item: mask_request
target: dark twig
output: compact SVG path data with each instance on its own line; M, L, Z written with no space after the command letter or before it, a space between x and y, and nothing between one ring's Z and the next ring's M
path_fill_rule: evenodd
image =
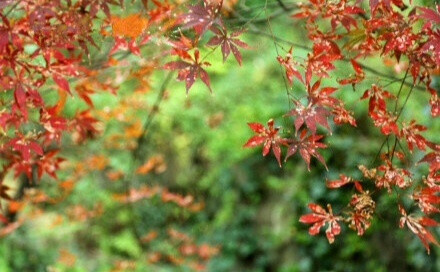
M399 98L404 84L408 74L409 70L409 68L408 68L405 73L404 77L400 86L398 93L396 97L395 107L394 108L394 112L396 112L397 111L398 103Z
M16 2L7 13L6 12L4 16L7 17L19 4L23 1L21 0L20 0Z
M269 17L267 13L267 9L265 7L266 13L267 22L269 29L271 37L272 36L274 47L278 58L280 56L277 43L275 39L275 36L273 32L272 25L271 25ZM289 111L291 107L291 105L290 94L289 89L285 75L283 69L281 65L279 65L279 67L283 81L285 87L288 100L288 101ZM266 2L267 4L267 1Z
M396 118L396 122L397 121L402 113L405 106L409 98L412 93L413 90L415 86L415 85L414 83L411 87L409 92L405 100L403 105L400 110Z
M275 36L271 34L260 31L254 29L250 29L247 33L253 34L273 39L277 41L277 42L281 42L306 50L311 50L311 48L307 46L300 44L295 43L285 39ZM364 64L360 64L363 69L377 76L378 76L392 80L397 80L397 78L393 76L380 72L375 69ZM403 82L403 85L411 87L413 84L407 82ZM425 90L423 87L419 86L414 86L415 89L421 90ZM341 60L347 62L351 60L345 58Z
M402 106L396 118L396 122L398 120L402 113L404 108L406 105L408 100L411 95L415 85L414 83L411 87L409 92L408 95L407 95L403 105ZM398 140L396 135L394 146L392 152L391 163L392 161L394 156L396 145L397 147L397 142Z
M142 147L146 140L146 135L151 124L155 117L160 105L163 100L166 89L172 77L173 73L174 72L170 72L166 77L161 86L157 98L150 111L142 129L142 133L140 137L138 138L137 143L137 148L135 152L139 152L141 145ZM134 158L138 158L139 154L134 154Z
M159 106L163 100L166 89L172 77L173 72L168 73L159 90L158 96L150 111L144 124L142 130L141 134L137 140L137 147L132 152L132 156L133 160L129 172L123 181L125 187L127 198L127 204L129 209L131 221L131 226L136 237L140 243L142 235L140 232L137 225L137 217L135 209L133 203L129 200L131 190L131 186L132 182L134 176L135 168L141 158L141 151L142 147L146 142L146 135L148 134L148 130L152 122L157 114Z
M288 12L292 10L292 8L287 7L283 2L282 0L276 0L278 4L284 11Z

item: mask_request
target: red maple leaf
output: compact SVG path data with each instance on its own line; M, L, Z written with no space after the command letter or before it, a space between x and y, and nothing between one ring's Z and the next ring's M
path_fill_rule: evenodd
M223 2L223 0L215 0L211 1L207 0L203 0L203 5L189 6L189 12L181 16L181 20L183 21L183 28L187 29L190 28L194 28L198 35L201 35L207 31L212 25L217 24L223 26L223 23L220 16L219 16Z
M83 6L90 5L90 15L91 17L95 17L98 12L98 11L102 10L109 19L111 18L110 7L109 5L118 5L122 7L123 6L123 2L122 0L116 1L118 0L83 0L82 3Z
M250 138L244 146L244 147L248 148L252 148L263 144L263 156L266 156L269 152L271 148L273 153L278 161L280 168L281 166L281 149L280 145L288 145L288 139L283 138L278 135L280 127L274 127L274 120L270 119L267 123L269 128L265 128L262 124L258 123L248 123L248 125L257 135Z
M379 87L377 85L373 84L370 89L366 90L361 98L361 100L368 98L369 98L369 113L371 114L374 110L378 109L383 111L386 110L386 104L385 99L393 98L394 100L395 96Z
M406 7L402 0L370 0L370 8L372 13L374 14L376 10L380 7L382 7L387 10L389 11L392 10L391 5L392 4L402 9Z
M401 130L401 135L406 139L410 153L411 151L412 153L414 146L418 146L416 147L421 150L425 150L427 144L427 140L422 136L419 133L427 130L428 129L424 126L418 124L417 125L415 120L413 120L408 124L404 123L403 126Z
M299 101L294 101L296 108L287 113L287 116L292 116L296 117L295 121L294 121L296 133L301 127L305 123L308 128L312 133L312 134L316 134L317 124L324 126L330 133L330 128L328 123L327 118L330 112L323 107L319 106L315 106L311 103L305 108Z
M425 177L423 179L424 185L425 183L428 187L433 188L439 189L440 187L440 171L438 174L437 171L430 171L428 175Z
M292 51L293 53L293 47L291 47L287 54L285 58L283 58L280 56L277 57L278 62L286 69L286 76L291 86L293 83L293 78L296 77L300 82L304 83L303 77L296 67L297 66L299 66L299 63L295 62L293 59Z
M337 105L343 103L338 99L330 96L334 93L334 92L338 90L338 88L330 87L325 87L320 89L321 84L321 80L317 80L313 85L307 84L307 90L309 101L314 105L333 107Z
M189 38L182 33L180 33L180 38L177 40L171 40L170 43L173 47L174 51L171 53L179 56L183 53L180 51L183 51L185 56L180 56L183 58L191 58L190 56L186 56L188 51L192 49L197 48L198 42L198 40L193 40Z
M432 234L432 233L428 231L425 227L438 227L439 223L432 219L427 217L415 217L412 215L407 215L407 214L403 207L399 205L399 209L402 215L399 226L402 228L406 225L409 229L419 237L426 249L428 254L430 253L429 242L439 246L438 242Z
M396 135L397 136L399 136L400 132L398 126L396 122L397 121L397 117L384 110L380 110L376 111L370 112L370 115L374 122L375 126L380 128L382 133L385 135L388 135L392 133Z
M411 172L405 169L396 167L392 163L390 159L385 159L385 163L379 166L377 170L378 175L375 177L375 181L376 187L381 188L386 188L389 194L390 193L393 185L397 186L400 188L408 188L412 183Z
M382 34L380 39L386 42L383 48L382 54L386 55L390 52L393 52L395 57L398 62L402 54L406 54L409 49L410 49L418 42L423 38L420 34L414 34L412 29L409 25L409 27L403 27L395 31L389 32L385 32Z
M76 114L70 125L70 127L73 131L73 132L72 136L75 142L78 143L83 142L85 139L90 138L94 138L97 133L99 132L96 126L98 124L98 120L93 117L90 112L90 110L84 110L86 111L79 112Z
M71 93L68 81L61 75L54 73L52 76L55 83L63 90L71 94Z
M190 62L184 61L176 61L170 62L164 65L164 69L175 70L180 70L178 74L178 80L186 82L186 92L188 93L190 88L191 88L197 78L199 77L212 93L209 76L206 71L201 66L207 66L211 65L207 62L200 61L200 54L197 49L194 53L194 58L189 59Z
M431 115L434 117L440 117L440 99L437 93L434 89L430 89L431 97L429 101L429 102L431 106ZM439 44L440 46L440 43ZM440 54L439 55L440 57Z
M348 123L353 126L355 127L357 126L355 118L353 117L353 113L349 111L342 105L338 105L333 108L332 113L334 116L333 121L334 119L335 124L341 124Z
M26 97L26 93L24 88L21 84L17 84L14 94L16 108L17 107L23 115L23 116L26 121L28 117L28 113L26 103L27 99Z
M352 182L352 178L341 174L339 180L335 180L327 181L326 184L328 188L333 189L341 187L351 182Z
M170 17L171 17L172 13L174 7L172 3L170 3L167 1L163 2L163 3L158 0L151 0L151 1L155 6L155 7L148 9L147 8L150 19L149 22L152 23L159 23L165 20ZM146 7L149 0L142 0L143 3L145 7Z
M221 46L221 49L223 57L223 61L226 61L231 51L240 66L242 63L242 58L241 54L238 49L238 47L247 49L248 45L242 41L236 38L244 32L242 31L234 32L228 35L227 30L224 28L214 27L210 27L211 31L217 35L210 39L207 45L212 46Z
M307 164L308 169L310 172L310 163L311 157L315 157L327 168L325 161L321 154L318 153L318 149L321 148L323 149L327 147L324 143L318 142L324 135L318 135L314 134L307 136L307 130L303 129L301 133L299 140L295 140L289 145L287 154L285 160L286 160L291 156L295 154L298 150L301 156Z
M299 222L307 224L313 224L309 229L309 235L317 235L325 224L329 224L327 228L326 233L327 238L330 244L334 242L335 236L340 234L341 228L338 222L343 218L333 215L332 209L330 204L327 205L328 212L323 208L316 204L312 203L307 206L312 210L313 213L304 215L300 217Z
M440 196L436 195L439 193L440 189L439 187L432 188L428 187L417 191L413 193L412 198L415 202L416 201L422 212L426 214L437 213L439 213L440 211L439 207L435 205L440 204Z
M67 120L64 118L58 115L57 110L57 106L53 107L40 109L40 121L43 126L46 130L47 132L58 136L59 137L55 137L58 142L59 142L61 135L62 131L66 130L67 128Z
M438 151L436 151L429 153L422 158L418 163L420 163L425 162L429 164L430 171L436 171L440 170L440 151L436 150Z
M345 219L349 224L349 228L356 230L358 235L360 236L364 234L366 229L367 229L371 226L371 222L375 208L375 203L371 197L368 191L362 192L360 190L361 194L353 194L349 204L352 211L348 212L349 217ZM354 184L359 184L359 182Z
M136 43L136 41L137 40L133 39L130 41L128 41L124 38L118 37L114 37L114 39L115 43L113 47L110 51L109 55L111 56L117 52L121 50L128 50L135 55L140 56L140 50Z
M437 5L436 10L431 9L424 7L417 7L417 9L421 11L421 14L418 16L423 19L424 19L428 22L433 22L437 24L440 24L440 5Z
M362 81L365 77L365 73L364 73L362 68L360 64L358 63L353 59L350 60L350 61L352 65L355 72L355 75L353 75L348 78L340 80L338 80L338 83L342 85L352 84L353 86L358 83Z
M55 179L57 179L56 171L60 168L60 164L65 161L65 159L58 157L57 157L59 150L53 150L48 152L38 160L36 165L37 167L38 178L41 179L43 173L46 173Z
M302 12L293 15L292 17L297 18L307 18L308 23L314 23L316 19L320 16L323 18L331 19L329 20L333 30L340 24L349 31L351 26L357 27L357 21L351 16L358 14L365 13L361 8L354 6L348 6L347 1L345 0L331 2L324 0L310 0L308 5L300 4L299 6L302 10Z
M306 83L309 84L311 80L313 74L314 74L320 77L329 77L328 72L335 69L333 62L337 60L342 59L343 57L337 44L330 40L324 40L316 40L313 46L313 53L308 55L308 60L306 68Z
M18 135L18 136L9 141L8 145L12 147L13 150L18 152L22 155L21 156L24 161L29 161L31 158L31 151L41 156L44 154L42 147L35 141L26 137L22 135Z

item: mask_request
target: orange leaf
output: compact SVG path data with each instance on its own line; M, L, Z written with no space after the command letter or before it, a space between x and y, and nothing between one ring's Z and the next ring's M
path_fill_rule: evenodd
M103 155L95 155L97 156L93 156L90 158L88 160L89 169L94 170L102 170L107 166L109 162L108 158Z
M145 175L152 171L154 169L159 173L164 171L166 168L163 157L161 156L155 156L151 158L150 158L146 163L139 167L136 171L137 174Z
M66 103L67 97L67 93L63 91L59 90L58 89L59 98L58 102L56 106L56 110L55 111L58 116L63 110Z
M142 242L145 243L151 242L153 240L158 236L158 232L156 231L150 231L150 232L143 236L141 239Z
M112 21L113 36L121 36L130 38L135 39L140 36L148 25L148 20L144 18L139 14L134 14L128 16L124 18L116 17L117 16L112 17L111 21Z
M16 201L10 201L9 204L9 212L11 213L15 213L21 211L25 205L25 203Z
M68 251L64 249L63 249L61 250L60 251L60 256L58 260L60 263L68 267L72 267L75 265L76 261L76 256L71 253Z
M59 186L63 189L67 191L71 191L74 187L75 184L73 180L66 180L66 181L59 183Z
M109 172L106 174L108 178L112 181L116 181L123 177L123 172L119 171L111 171L113 172Z
M0 229L0 237L3 237L11 233L21 226L23 222L23 220L20 220L13 223L11 223Z

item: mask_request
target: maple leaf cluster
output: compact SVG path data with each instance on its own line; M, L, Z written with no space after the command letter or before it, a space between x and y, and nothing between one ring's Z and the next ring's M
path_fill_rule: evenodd
M1 98L0 123L0 152L2 159L0 174L0 198L6 207L2 207L0 237L11 233L27 221L32 221L42 214L42 207L62 202L73 192L76 184L99 171L117 188L113 195L116 205L131 209L142 200L156 197L161 206L167 203L175 204L181 209L196 213L204 208L204 203L192 195L176 193L165 187L130 186L131 177L139 178L151 172L158 174L166 170L166 164L161 156L153 157L144 164L125 172L110 165L111 152L130 152L135 167L142 158L139 154L147 129L141 114L150 111L147 121L157 112L157 105L151 106L139 97L145 95L150 89L150 76L160 69L179 70L178 79L186 82L187 91L199 77L211 90L210 81L206 68L209 64L204 58L216 50L221 51L224 62L231 54L242 65L242 56L239 49L249 47L238 38L244 30L230 31L221 19L222 1L207 1L194 5L177 1L158 0L141 1L146 10L122 16L127 13L122 0L37 1L25 0L0 2L0 89L6 94ZM175 230L170 231L158 239L137 234L139 244L159 243L167 239L177 250L178 254L170 254L165 250L148 253L148 263L155 264L161 262L200 271L206 270L206 263L219 252L220 248L203 243ZM68 206L64 214L59 214L51 224L55 226L66 220L84 222L103 215L107 206L96 202L94 206L83 204ZM107 92L115 95L121 83L133 79L139 83L138 88L118 99L117 106L100 108L94 106L97 102L92 97L99 92ZM105 148L96 155L89 156L88 141L102 136ZM58 182L52 184L59 194L54 196L39 189L39 181L49 177ZM3 182L5 176L13 174L20 190L16 192ZM64 148L72 145L83 161L75 161ZM74 112L65 108L73 99L81 106ZM117 120L122 130L114 132L110 129L112 120ZM160 97L166 100L167 92L165 83ZM95 51L103 51L104 59L97 59ZM121 267L131 267L132 263L123 263ZM111 47L107 50L105 45L110 43ZM207 37L203 46L200 41ZM59 180L67 175L69 179Z
M88 55L90 46L96 46L92 36L94 31L93 24L96 20L103 20L97 11L102 9L109 18L109 5L122 4L119 2L101 0L103 1L78 1L74 3L70 1L21 1L15 5L9 4L1 7L0 30L0 89L12 98L2 101L2 109L0 113L0 124L2 135L0 152L5 161L0 172L4 175L11 170L17 177L24 173L30 180L40 179L44 173L57 179L56 173L64 159L59 157L62 133L69 132L76 136L75 141L81 142L98 134L97 120L91 115L89 110L77 112L73 118L66 118L62 113L67 97L74 94L70 87L69 79L84 76L91 73L82 66L82 54ZM43 87L52 87L52 95L59 96L58 104L50 104L43 99L42 93ZM90 105L91 103L87 96L81 96Z
M178 70L178 80L185 81L187 94L198 77L208 88L212 92L209 75L204 68L210 66L210 62L204 61L206 57L220 47L221 49L224 62L232 52L240 66L242 62L242 56L238 48L248 48L247 44L237 38L243 33L243 30L236 31L231 33L226 27L221 17L221 12L224 1L214 1L204 0L202 4L191 6L188 13L183 14L178 18L178 22L183 30L193 30L193 38L186 37L181 31L179 40L175 41L171 40L170 43L173 46L171 54L177 56L180 60L166 63L163 67L169 70ZM215 35L205 44L213 49L203 57L200 56L201 41L208 31Z
M0 126L2 134L1 153L6 162L3 166L2 174L12 170L17 177L23 173L32 179L32 170L35 166L39 177L45 173L54 176L59 163L54 163L55 168L47 172L49 168L44 166L51 160L61 162L57 155L63 133L68 132L76 144L99 135L99 123L93 114L94 105L91 97L99 88L114 93L116 88L110 83L100 83L98 72L86 68L83 61L84 56L89 57L90 47L98 47L91 34L99 31L106 36L111 28L115 46L109 51L111 56L127 48L132 54L140 56L142 46L155 44L147 43L152 39L166 39L172 46L173 55L178 56L183 60L165 65L166 69L179 69L179 79L186 80L188 90L192 85L196 77L200 77L206 85L210 86L209 77L204 68L208 63L200 59L199 49L195 48L202 34L210 30L214 35L207 45L214 47L221 47L225 60L231 52L241 63L241 55L237 48L247 45L236 38L241 32L228 33L219 13L223 2L208 1L201 5L179 8L175 3L152 1L154 5L147 9L147 16L135 14L120 18L111 14L110 5L122 7L122 1L110 0L88 1L36 1L24 0L17 4L7 1L0 6L0 88L9 95L10 99L2 102L3 107L0 113ZM88 105L88 109L78 111L73 118L63 117L63 110L67 100L76 95ZM182 35L179 41L170 38L169 31L179 26L186 29L194 29L198 36L191 41ZM52 95L60 98L56 104L49 104L43 99L42 89L46 87L51 87L54 91ZM114 65L117 61L111 58L106 65ZM95 27L96 22L101 23L100 28ZM154 61L148 65L158 67ZM188 53L193 48L193 57ZM76 86L71 88L74 81ZM53 154L45 157L46 153Z
M146 111L148 107L138 97L149 90L149 77L158 67L180 70L178 78L186 81L188 90L199 76L210 88L209 77L204 68L209 64L200 58L200 52L206 49L198 45L198 41L209 31L211 36L206 48L221 48L225 61L231 52L240 64L242 59L238 47L247 48L246 44L237 38L243 31L230 33L222 22L220 14L221 2L214 5L211 1L196 6L180 5L172 1L144 1L145 11L123 16L115 14L111 11L123 11L123 0L38 1L24 0L0 2L0 89L5 95L1 97L0 124L0 152L2 159L0 171L0 198L8 203L5 215L0 214L0 220L5 226L0 231L1 236L8 234L20 226L22 221L13 222L15 214L21 211L29 204L55 204L62 201L71 193L77 182L93 171L106 171L108 179L114 181L126 178L126 174L114 169L110 170L108 157L112 150L136 150L145 134L145 128L134 111ZM104 134L105 122L112 119L119 120L125 131L108 135L104 140L106 146L110 151L85 159L85 163L64 158L63 148L67 145L86 145L88 141ZM38 186L39 181L46 176L56 179L61 194L55 198L37 190L31 194L24 189L23 195L11 193L10 186L3 184L4 177L11 173L19 183L19 177L26 176L23 186ZM133 78L143 86L133 91L131 96L124 97L115 108L96 109L93 97L96 92L108 92L115 95L121 82ZM174 193L166 188L161 188L158 194L162 203L170 202L195 213L203 209L203 202L197 202L193 196ZM83 221L100 216L103 212L99 205L91 211L79 204L66 212L70 220ZM114 197L122 203L132 202L155 195L153 188L130 188L123 196L117 193ZM176 263L181 263L184 257L198 255L201 260L191 263L200 271L205 262L219 250L202 244L197 254L185 252ZM157 159L133 171L138 175L144 175L151 171L162 172L165 168L163 160ZM103 50L101 39L113 44L104 60L96 60L91 55L92 50ZM72 99L80 99L81 107L73 113L66 113L65 107ZM127 69L124 60L128 56L136 58L139 69ZM180 61L163 65L169 55L178 56ZM70 173L70 179L59 181L60 171ZM188 39L178 28L188 33L194 31L194 37ZM152 56L142 51L151 49L156 53ZM200 24L201 19L206 20L204 24ZM178 32L183 34L176 38Z
M369 1L369 10L363 10L362 1L339 1L311 0L298 5L298 10L291 15L294 20L305 20L308 37L313 45L305 60L295 57L293 48L287 51L285 56L278 56L277 60L284 69L288 84L288 98L292 99L291 108L283 117L292 119L292 128L275 127L273 118L268 123L268 129L258 123L249 123L249 127L256 133L244 146L250 148L263 144L263 156L267 155L271 148L281 168L283 153L282 146L286 147L285 161L298 151L310 171L310 161L313 156L326 167L325 158L318 151L327 147L320 130L324 130L331 134L332 125L329 121L332 117L334 125L348 124L356 128L356 120L353 114L336 95L344 90L343 86L352 84L353 90L361 82L370 86L359 96L359 101L368 100L368 116L384 137L384 144L394 140L394 146L388 147L387 152L379 151L379 164L368 166L359 165L363 180L355 180L342 174L339 180L327 181L329 189L352 186L356 189L351 200L340 213L334 213L329 203L326 210L314 202L308 206L313 213L301 217L300 222L311 225L309 232L312 236L318 234L321 227L327 225L326 235L330 244L341 231L340 223L345 223L359 235L363 235L370 226L375 214L377 195L371 192L397 193L400 199L395 211L401 215L400 227L407 227L418 236L429 253L429 244L439 244L428 228L439 226L432 216L439 213L440 146L428 140L421 134L429 129L414 119L402 120L402 113L414 90L424 90L428 98L425 102L431 107L432 118L440 116L438 91L432 87L432 77L440 66L440 8L414 7L405 5L402 0ZM399 91L395 93L390 91L389 85L381 85L375 80L371 80L362 62L376 56L392 59L404 68L397 72L403 76L393 83L400 83ZM350 63L354 72L337 81L339 86L321 87L323 79L330 77L332 72L339 69L337 63ZM425 156L417 163L413 163L413 167L426 162L429 166L429 172L422 180L415 180L410 156L416 150ZM306 98L296 99L289 91L295 82L301 85ZM409 215L403 204L402 198L409 199L419 211Z
M440 99L432 84L432 76L440 67L440 8L414 7L405 5L402 0L368 1L370 10L363 10L361 1L335 0L311 0L298 6L299 12L290 15L295 20L304 20L312 48L305 59L295 57L293 47L275 58L285 71L291 108L283 116L291 122L291 128L279 128L273 118L266 125L255 122L248 124L254 135L245 144L246 149L262 146L263 157L272 152L280 166L298 152L310 170L312 157L328 168L321 151L327 148L325 132L331 135L332 127L343 125L357 126L355 115L338 96L350 84L354 89L360 82L370 85L359 97L360 102L368 100L368 117L387 142L394 140L394 145L380 155L378 165L358 165L363 178L358 181L341 173L340 179L326 182L330 189L353 186L355 191L345 209L337 214L329 203L326 209L315 203L308 205L312 213L301 217L300 222L311 225L309 233L316 236L325 225L328 242L333 243L342 230L341 223L345 224L362 236L370 226L375 214L377 195L397 192L400 200L395 209L401 216L399 227L406 227L419 237L429 253L430 244L439 244L428 228L439 226L433 218L440 210L440 146L421 135L429 129L413 119L402 120L402 113L414 90L419 89L426 94L432 117L440 117ZM212 64L206 59L219 48L224 62L232 54L240 66L244 62L240 50L250 47L238 37L245 31L241 29L231 31L222 18L223 0L204 0L197 4L189 6L167 1L142 1L147 12L121 17L112 15L110 5L122 7L122 0L39 1L23 0L15 5L10 1L0 4L0 88L5 94L0 113L1 142L0 151L3 161L0 178L11 172L17 177L23 174L36 183L45 174L57 179L57 173L66 159L59 157L63 135L69 135L73 143L79 144L100 134L100 123L96 115L107 120L116 118L126 126L125 133L112 135L106 144L115 150L136 148L145 133L140 122L130 122L130 116L123 114L131 109L143 109L136 97L113 110L95 112L92 96L98 89L115 93L115 86L125 76L119 70L116 77L103 82L98 79L100 75L83 64L86 56L90 62L90 47L98 47L92 34L98 31L105 37L112 36L113 46L103 64L106 68L119 64L117 55L130 54L138 58L140 69L130 75L142 83L158 67L177 72L177 80L185 82L187 94L198 78L212 91L210 78L206 68ZM392 59L405 67L399 91L393 94L388 85L372 82L362 62L376 56ZM142 187L114 197L122 203L133 202L159 194L164 202L172 202L195 211L201 207L192 197L171 193L165 188ZM108 159L97 156L90 159L90 167L79 163L75 170L75 178L93 170L106 170ZM428 164L429 171L421 180L416 180L409 164L413 152L423 153L423 157L418 164ZM216 248L198 248L191 241L180 249L183 255L207 258L215 254ZM338 68L338 63L349 63L353 71L337 81L336 86L328 86L325 82ZM63 115L64 107L71 96L78 96L86 106L69 118ZM99 204L93 212L87 212L81 207L74 207L71 213L80 220L98 216L101 212ZM62 201L43 194L35 194L29 201L37 203ZM47 86L59 99L55 105L43 100L43 91ZM20 205L12 205L7 186L0 181L0 196L18 210ZM152 162L139 168L135 174L145 174L161 163ZM301 84L301 100L289 92L295 83ZM124 173L108 172L109 179L123 179ZM68 193L72 188L72 182L66 181L59 186ZM143 57L147 50L157 53L147 62ZM404 207L402 197L412 201L414 207ZM10 224L5 233L17 228L19 224ZM7 223L8 219L0 215L1 222ZM417 209L414 213L406 212Z

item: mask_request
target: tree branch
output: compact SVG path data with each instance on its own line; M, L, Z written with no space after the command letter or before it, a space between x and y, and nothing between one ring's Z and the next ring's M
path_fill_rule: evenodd
M23 1L21 0L20 0L16 2L11 8L8 12L6 12L4 16L7 17L19 4Z
M132 163L129 172L124 179L123 183L125 187L127 198L129 198L131 189L131 183L133 179L135 170L138 163L141 158L141 151L142 147L146 142L146 137L148 130L158 111L160 105L163 100L165 91L172 77L173 72L169 72L165 78L161 86L156 100L151 109L143 126L142 131L140 135L137 139L137 148L133 150L131 154L132 158ZM137 215L133 203L128 199L127 203L131 217L131 226L136 237L138 242L141 241L142 235L139 231L137 224ZM142 248L143 244L141 242L140 245Z
M248 33L256 35L257 35L276 40L278 42L282 42L290 45L299 48L307 50L311 50L313 49L309 47L301 44L295 43L279 37L273 35L269 33L263 32L256 29L252 29L246 32ZM392 80L400 81L401 80L393 76L380 72L373 68L364 64L360 64L363 69L370 72L375 75ZM411 87L413 86L413 84L405 81L403 84L406 86ZM418 90L425 90L423 87L419 86L412 87ZM343 61L348 62L351 60L345 58L341 60Z

